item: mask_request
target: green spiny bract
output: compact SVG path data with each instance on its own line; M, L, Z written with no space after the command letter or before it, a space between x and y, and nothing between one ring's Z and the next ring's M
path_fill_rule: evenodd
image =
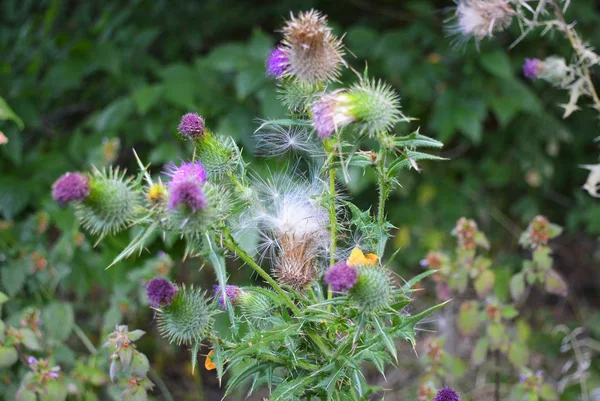
M156 308L158 329L163 337L167 338L170 342L174 342L178 345L184 344L189 345L202 341L208 334L213 326L215 310L211 307L204 291L198 288L193 287L188 288L182 285L170 306L160 308Z
M102 237L115 234L125 228L133 221L140 203L140 195L134 188L132 178L126 178L124 173L120 173L118 169L111 169L100 171L95 168L90 183L90 195L83 201L76 205L76 215L86 229L93 234L98 234Z
M347 95L349 99L349 112L358 119L355 124L361 133L366 133L372 136L384 132L389 132L394 126L398 122L404 117L400 110L400 99L398 95L388 84L370 79L364 79L362 82L354 85L348 90Z
M375 311L383 308L389 305L392 291L392 283L387 269L384 267L358 266L358 279L356 285L349 291L352 297L363 311Z
M221 177L234 170L240 161L236 146L232 139L228 137L217 136L207 130L204 135L195 141L196 155L201 161L210 178L216 178Z
M318 96L318 94L322 89L322 85L288 78L283 80L279 86L278 91L278 97L282 104L295 113L303 113L308 111L310 105L315 101Z
M239 304L245 317L251 325L259 329L268 326L269 317L273 315L274 305L269 297L263 294L251 290L243 292L239 299Z

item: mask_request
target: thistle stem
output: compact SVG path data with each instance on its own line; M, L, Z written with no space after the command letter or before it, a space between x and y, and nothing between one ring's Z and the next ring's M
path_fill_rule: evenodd
M330 230L331 234L330 241L330 266L335 265L335 256L337 248L337 218L335 201L336 203L336 190L335 185L336 171L334 167L329 166L328 172L329 174L329 195L331 199L329 207ZM324 144L328 154L328 157L326 163L329 164L335 159L335 144L333 140L329 140ZM328 285L327 299L331 299L333 295L332 287Z
M273 278L254 261L252 257L237 244L227 229L224 229L224 245L242 259L260 275L264 280L268 282L279 295L281 295L285 302L294 314L298 315L300 311L294 303Z
M377 221L379 226L382 227L384 223L385 211L385 203L387 199L388 195L388 191L386 179L385 165L386 161L386 153L384 150L379 161L378 172L379 200L378 205Z

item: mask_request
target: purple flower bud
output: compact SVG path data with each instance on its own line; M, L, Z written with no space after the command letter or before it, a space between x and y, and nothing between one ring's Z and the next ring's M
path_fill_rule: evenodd
M523 66L523 73L526 78L532 79L536 79L540 73L543 67L542 62L536 58L532 59L526 58L525 62Z
M182 135L187 136L193 139L196 139L204 135L205 123L203 119L196 113L188 113L182 116L180 123L178 127L178 132Z
M340 262L329 268L325 274L324 279L325 283L331 285L332 290L338 292L343 292L349 290L356 284L358 277L358 273L355 268L351 267L345 262Z
M243 291L237 286L233 285L226 285L224 294L222 293L220 285L214 285L214 296L215 298L219 297L219 306L225 309L226 307L225 294L227 297L233 305L237 304L239 298Z
M177 288L168 280L162 277L158 277L153 279L147 284L146 291L148 298L150 302L151 306L156 307L163 306L167 306L171 304L177 292Z
M519 380L522 384L523 383L528 380L526 379L528 378L526 374L521 374L519 378Z
M169 192L168 209L172 210L181 205L186 205L194 212L200 209L205 209L207 205L205 194L199 184L189 181L185 181L172 186Z
M356 117L350 113L349 103L349 99L347 95L343 93L325 94L311 106L313 125L319 137L324 138L329 137L340 128L347 125L356 120Z
M427 267L429 265L429 261L426 259L421 259L419 263L421 267Z
M267 70L266 75L271 76L277 79L281 79L289 66L289 60L287 55L282 46L279 45L272 49L267 59L266 64Z
M439 391L433 400L434 401L460 401L460 395L453 389L449 387L445 387Z
M59 374L56 372L50 372L49 375L50 377L55 379L59 377Z
M542 370L538 370L536 373L536 377L539 379L541 379L543 376L543 372Z
M194 162L182 162L180 166L175 165L175 163L171 162L165 166L164 174L170 177L170 182L166 183L170 187L179 183L187 181L191 181L200 184L204 184L207 179L207 174L201 162L199 160Z
M36 358L32 356L29 356L27 359L27 363L30 365L36 364L38 362Z
M76 172L75 173L67 172L54 182L52 189L52 198L62 206L65 206L68 202L84 200L89 195L90 191L89 178L84 174Z

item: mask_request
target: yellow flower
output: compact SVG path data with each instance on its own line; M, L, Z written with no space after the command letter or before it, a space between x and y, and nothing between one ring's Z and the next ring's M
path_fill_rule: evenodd
M208 354L206 358L205 365L205 369L210 371L216 369L216 365L214 364L210 358L210 355L214 354L214 350L211 350Z
M379 260L377 255L371 253L366 255L358 248L354 248L351 253L346 263L351 267L362 266L375 266Z
M152 204L157 204L161 202L166 197L167 193L166 187L163 184L159 183L151 186L148 190L147 196L147 200Z

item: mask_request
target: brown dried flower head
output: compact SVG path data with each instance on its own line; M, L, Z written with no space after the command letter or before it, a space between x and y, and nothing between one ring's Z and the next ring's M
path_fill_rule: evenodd
M339 75L341 65L344 64L342 44L341 40L335 36L327 25L327 18L315 9L307 12L300 12L297 17L292 14L282 31L284 36L282 49L286 55L289 62L285 75L296 77L302 81L313 82L332 81Z

